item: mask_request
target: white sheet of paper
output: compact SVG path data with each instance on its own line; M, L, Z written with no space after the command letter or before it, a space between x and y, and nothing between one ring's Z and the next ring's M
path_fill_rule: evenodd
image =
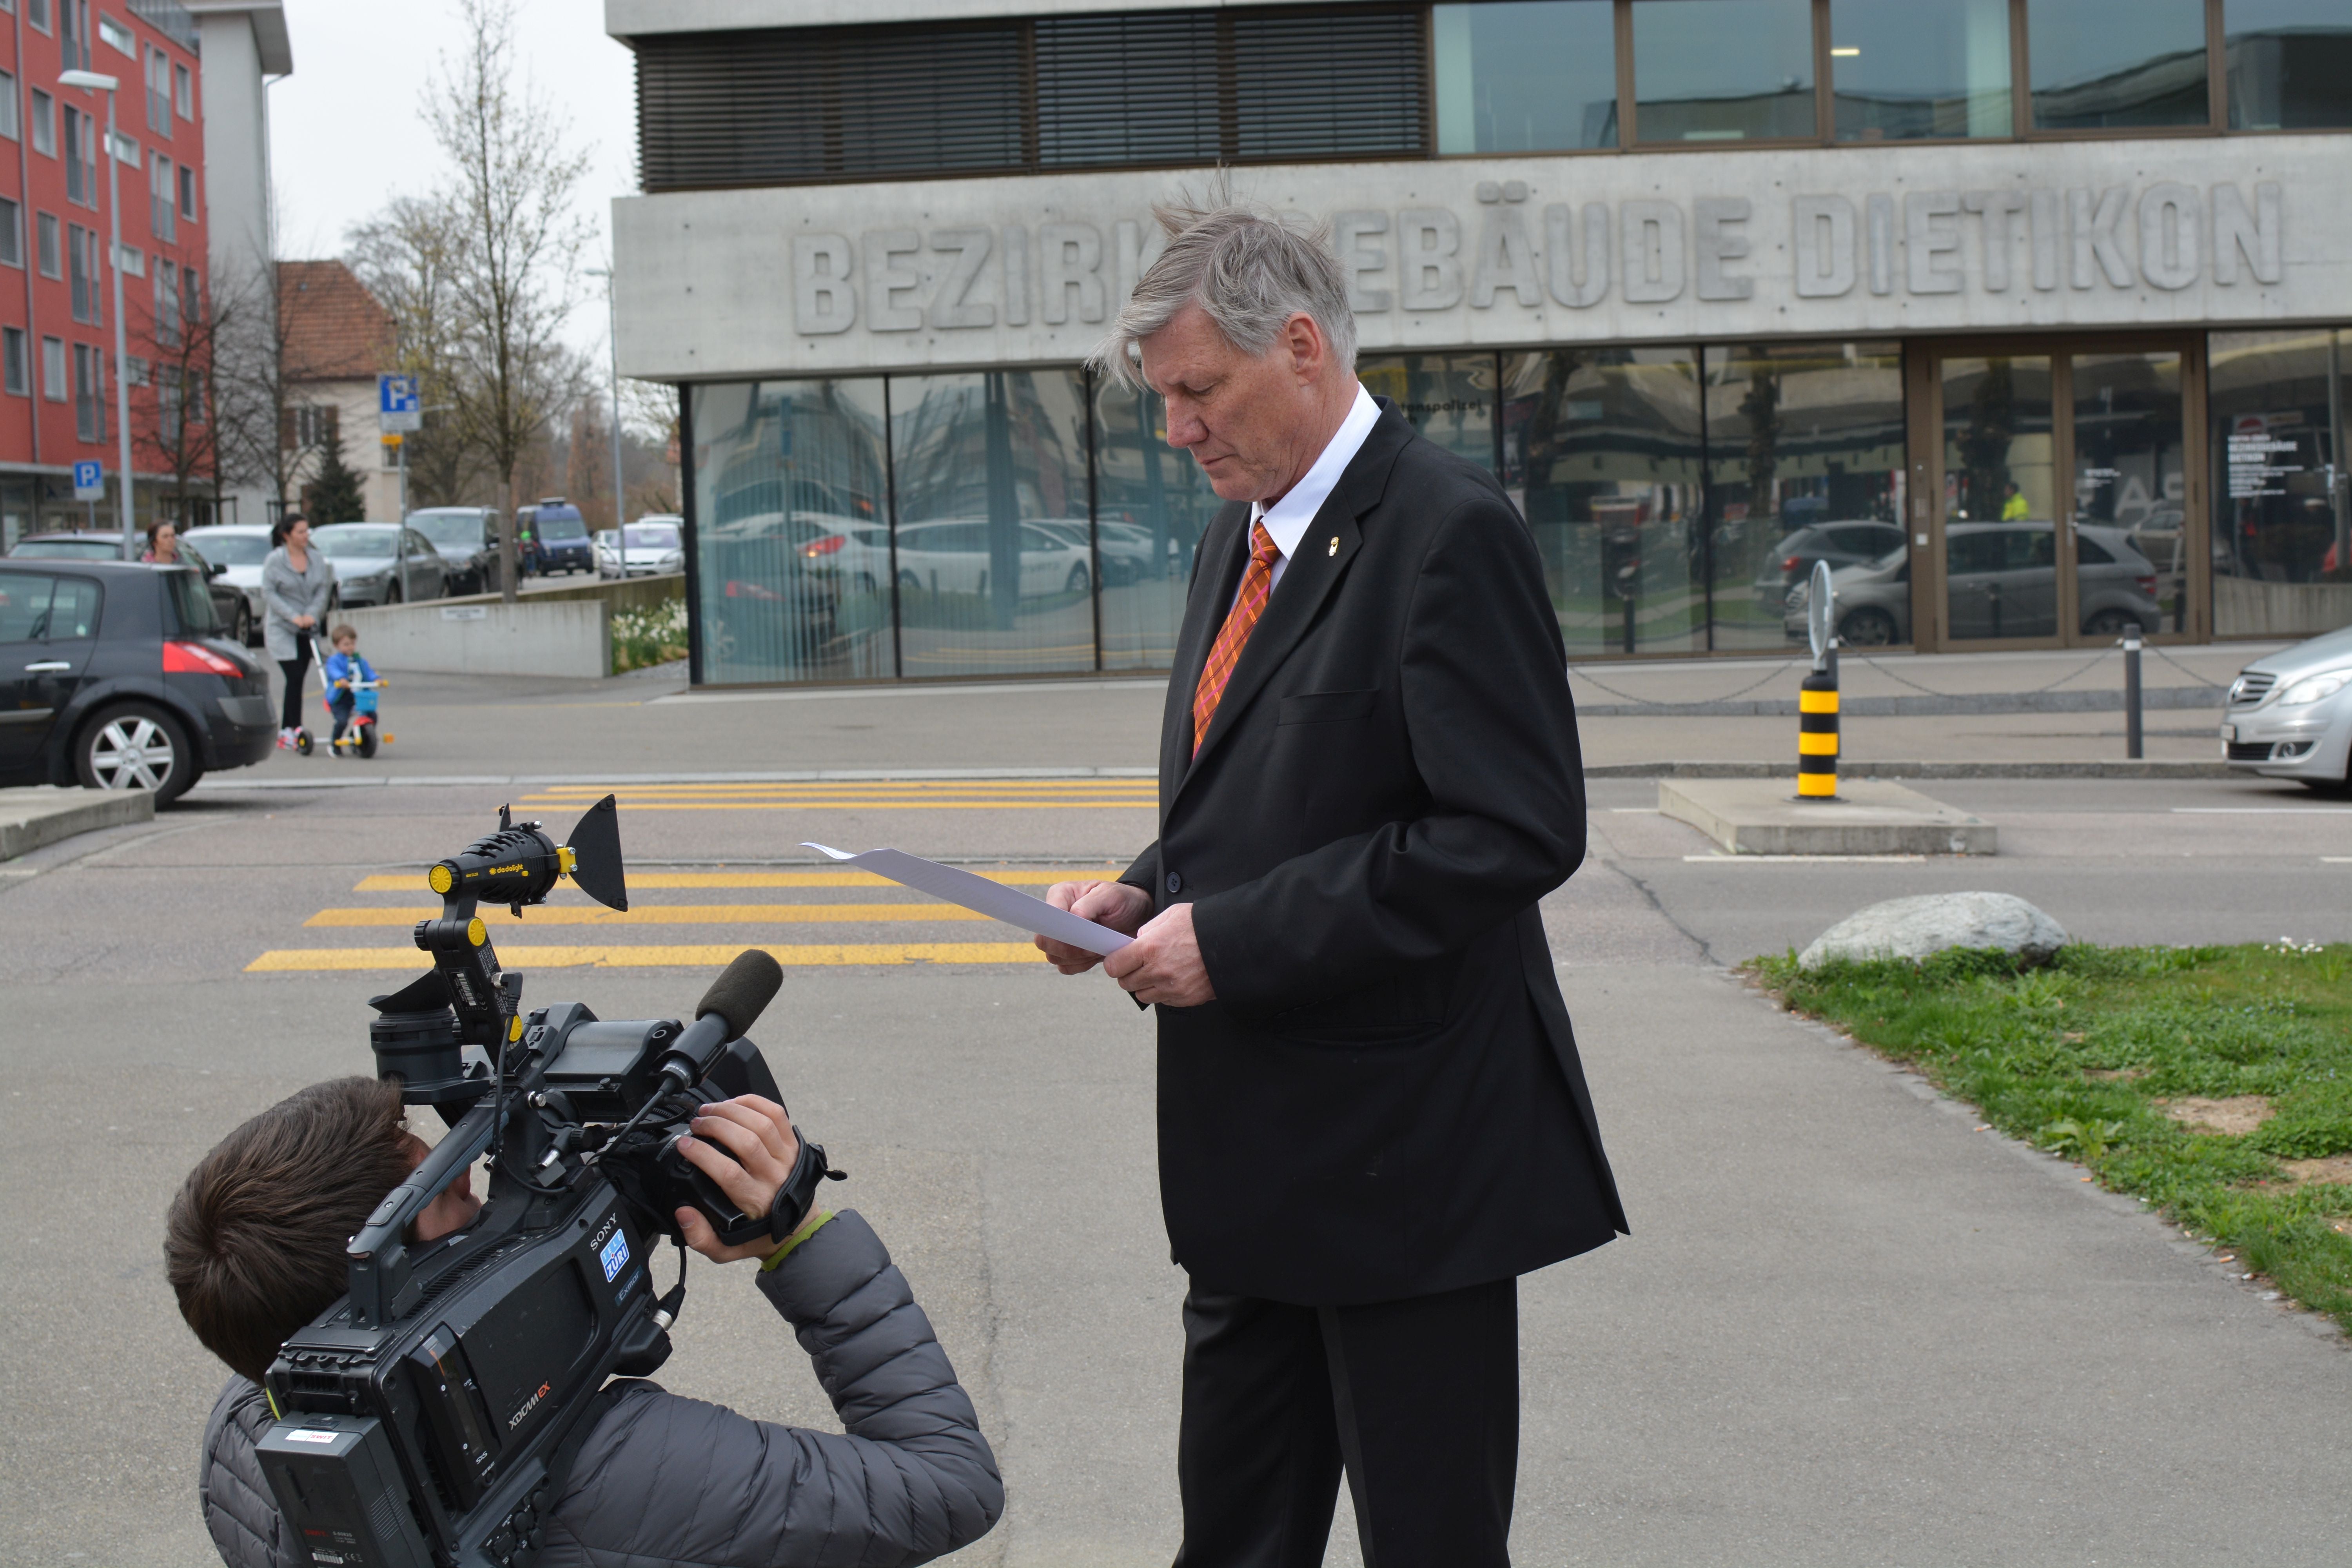
M1109 928L1055 908L1042 900L966 871L886 847L856 854L804 840L803 845L842 863L851 865L1026 931L1103 955L1118 951L1134 940Z

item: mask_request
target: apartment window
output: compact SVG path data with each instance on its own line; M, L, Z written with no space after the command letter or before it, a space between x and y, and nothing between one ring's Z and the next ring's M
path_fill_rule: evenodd
M2273 131L2352 127L2352 8L2340 0L2223 0L2229 125L2231 130Z
M1832 0L1830 8L1830 60L1835 106L1835 135L1840 142L1872 142L1937 138L2007 137L2012 134L2010 0Z
M179 216L184 220L193 222L197 218L197 187L196 172L194 166L183 164L178 168L177 176Z
M1614 6L1606 0L1506 0L1490 4L1441 4L1432 8L1438 149L1441 155L1614 148L1619 144Z
M59 221L56 216L45 213L37 215L38 267L41 276L52 279L61 278L63 269L61 253Z
M60 403L67 402L68 395L68 387L65 345L61 339L45 336L42 340L43 393L47 400Z
M12 395L28 396L30 388L27 337L24 330L13 327L0 327L0 389Z
M50 0L26 0L25 14L27 23L43 33L50 32L51 26Z
M180 342L180 289L177 267L165 263L159 263L153 275L153 313L155 340L160 347L175 347Z
M14 140L19 136L18 97L16 79L13 74L0 70L0 135Z
M1633 0L1632 11L1636 138L1646 144L1806 139L1817 136L1811 0Z
M55 156L57 152L55 101L47 92L36 89L31 91L31 140L33 150L45 155Z
M171 60L163 50L152 48L147 52L145 70L147 120L151 130L168 137L173 132L171 93Z
M204 320L203 300L200 275L194 267L187 267L180 269L181 302L180 307L181 320L191 324Z
M58 0L59 31L62 61L65 68L92 68L89 16L87 0Z
M173 68L173 100L176 111L182 118L193 119L194 115L194 77L189 68L184 64L175 64Z
M287 410L288 426L284 444L290 450L323 449L339 445L339 408L333 405L301 405Z
M97 233L76 225L68 225L67 238L72 319L78 322L93 325L100 324Z
M83 441L95 442L106 439L104 364L102 351L90 344L73 344L75 405L77 435Z
M20 205L15 201L0 197L0 264L22 268L24 264L22 210Z
M130 28L116 19L100 13L98 27L99 37L113 49L135 60L139 57L134 36Z
M139 248L125 245L118 247L116 254L118 266L126 276L143 277L147 275L145 253ZM93 232L93 250L95 247L96 237ZM94 268L93 278L98 276Z
M2027 22L2033 126L2038 130L2077 131L2207 126L2210 122L2205 0L2027 0Z
M68 104L62 110L68 201L94 208L96 205L96 123L90 116Z
M157 241L168 243L176 240L176 184L173 162L158 153L152 161L150 169L150 213L151 233Z

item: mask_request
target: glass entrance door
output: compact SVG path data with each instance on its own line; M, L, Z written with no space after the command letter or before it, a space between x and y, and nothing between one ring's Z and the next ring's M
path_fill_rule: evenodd
M1940 432L1935 558L1942 579L1927 603L1941 609L1940 642L1947 646L2090 646L2110 642L2135 624L2147 636L2190 631L2190 565L2201 534L2192 516L2185 397L2189 354L2184 346L2034 346L2032 352L1950 352L1935 355L1932 374Z

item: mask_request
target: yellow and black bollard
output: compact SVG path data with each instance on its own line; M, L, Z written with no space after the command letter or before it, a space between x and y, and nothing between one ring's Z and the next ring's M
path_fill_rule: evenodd
M1801 722L1798 788L1801 798L1835 799L1837 792L1840 731L1838 679L1833 662L1830 668L1815 670L1803 680L1800 699Z

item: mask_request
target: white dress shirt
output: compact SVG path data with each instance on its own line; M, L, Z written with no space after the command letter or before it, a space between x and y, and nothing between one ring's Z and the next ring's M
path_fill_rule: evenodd
M1329 495L1375 426L1381 412L1372 396L1358 383L1351 408L1322 453L1302 479L1269 510L1261 503L1253 503L1252 521L1263 523L1280 553L1272 567L1269 591L1279 583L1288 562Z

